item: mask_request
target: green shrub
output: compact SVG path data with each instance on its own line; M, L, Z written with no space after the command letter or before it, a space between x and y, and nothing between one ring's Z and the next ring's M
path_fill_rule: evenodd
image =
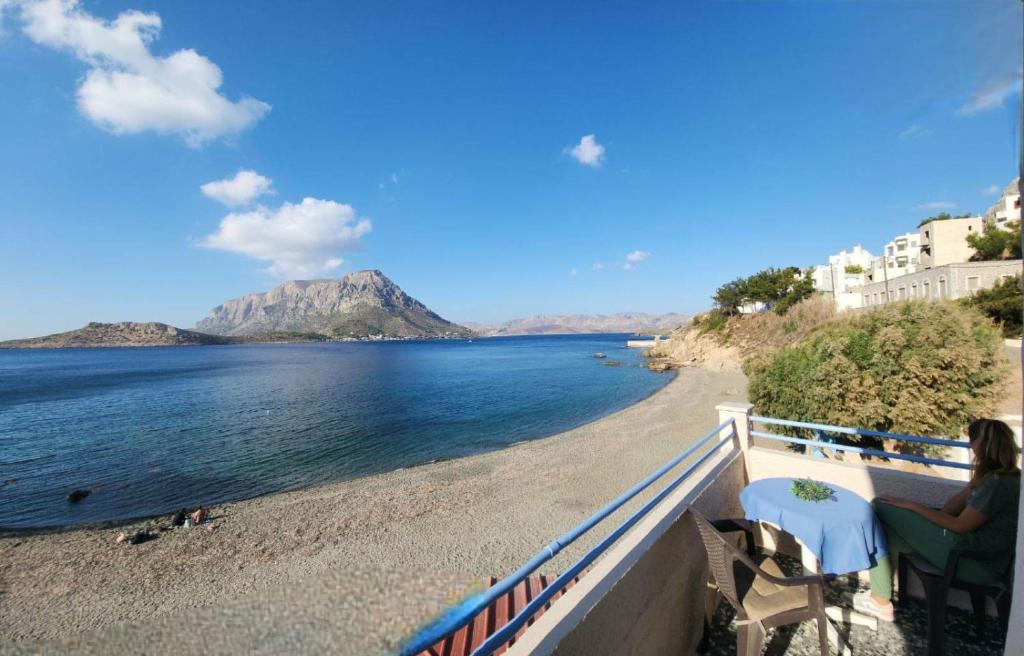
M1022 254L1021 245L1021 227L1019 221L1012 221L1007 224L1007 230L1002 230L993 223L985 225L982 233L970 233L966 238L968 245L976 251L971 257L971 261L985 261L1009 259L1020 259Z
M698 329L701 335L711 332L719 332L727 325L728 316L724 311L719 308L714 308L708 312L694 317L692 325Z
M846 274L860 274L865 272L862 266L857 264L853 264L851 265L847 265L843 268Z
M912 302L885 306L867 313L845 315L825 322L794 345L754 355L743 367L750 378L749 395L759 414L780 418L919 435L958 435L969 421L991 412L1005 385L1007 365L999 332L978 310L955 303ZM899 442L898 448L918 453L939 453L937 448Z
M977 291L970 297L961 300L960 302L978 309L1000 326L1005 337L1021 338L1022 332L1022 312L1024 312L1024 296L1022 292L1020 276L1014 276L1003 281L991 289Z

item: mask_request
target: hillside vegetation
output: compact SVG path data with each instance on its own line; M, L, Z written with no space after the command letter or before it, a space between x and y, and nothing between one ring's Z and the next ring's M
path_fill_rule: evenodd
M750 378L749 397L761 414L790 419L851 426L891 432L956 436L969 421L991 413L1004 391L1009 369L999 330L979 310L959 304L917 301L890 305L862 313L850 313L826 321L792 345L758 351L745 361L744 370Z

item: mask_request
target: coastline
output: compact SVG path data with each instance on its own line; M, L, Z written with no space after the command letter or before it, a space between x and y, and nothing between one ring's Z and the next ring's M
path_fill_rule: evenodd
M482 583L487 576L507 574L553 537L571 527L716 424L715 403L745 398L745 380L740 373L687 369L651 396L624 409L568 431L489 452L296 491L282 492L213 507L216 529L176 529L140 546L114 545L116 533L158 525L149 519L118 527L82 527L37 534L0 536L0 652L67 651L112 653L154 651L278 653L283 650L383 653L394 649L413 628ZM601 533L582 538L544 571L560 571Z

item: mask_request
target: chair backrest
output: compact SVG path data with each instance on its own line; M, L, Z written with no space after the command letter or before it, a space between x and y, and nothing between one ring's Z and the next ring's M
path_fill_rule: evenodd
M740 549L713 527L711 523L695 509L690 508L690 512L696 523L707 552L710 569L717 585L723 594L734 608L740 613L745 612L741 603L734 572L735 561L747 562L745 555Z

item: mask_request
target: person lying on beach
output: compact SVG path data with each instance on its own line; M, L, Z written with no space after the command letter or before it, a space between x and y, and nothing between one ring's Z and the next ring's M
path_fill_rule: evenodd
M205 522L207 518L208 514L206 510L201 505L191 516L193 526L198 526Z
M892 566L892 560L902 554L917 554L939 569L944 569L951 550L962 546L981 551L1003 551L1006 556L985 561L966 559L958 567L957 577L973 583L992 583L1005 572L1016 541L1020 486L1019 451L1012 430L1003 421L979 418L968 426L968 436L974 456L971 479L963 490L952 496L940 511L899 497L883 496L875 500L875 510L886 531L890 555L883 557L869 570L871 589L854 595L854 610L888 621L894 620Z

